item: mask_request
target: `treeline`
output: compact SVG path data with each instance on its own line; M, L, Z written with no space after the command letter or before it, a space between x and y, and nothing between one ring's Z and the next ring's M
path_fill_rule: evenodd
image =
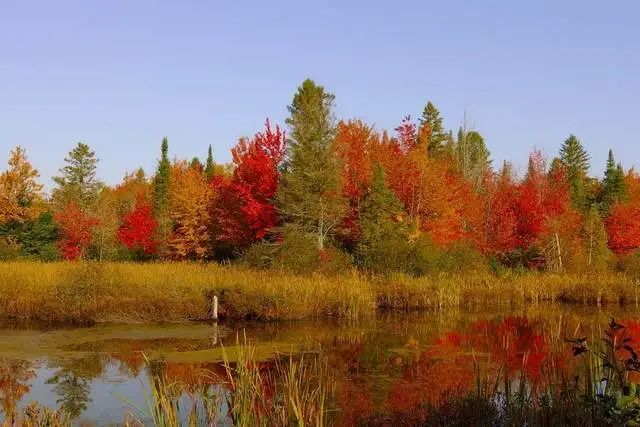
M438 109L429 101L416 123L408 115L393 132L380 131L359 120L334 120L334 96L311 80L304 80L292 99L285 130L269 123L252 138L242 138L232 150L232 165L215 164L210 146L206 160L170 160L168 139L162 140L160 159L151 177L141 170L126 175L121 183L111 188L97 179L97 154L81 142L68 154L50 196L45 196L37 174L20 146L11 151L8 168L0 177L0 258L115 260L241 260L255 266L288 268L300 271L341 269L354 265L376 272L402 271L411 274L489 266L581 271L609 269L632 261L640 244L640 176L633 170L625 171L610 152L602 180L589 176L590 158L577 137L571 135L562 143L557 156L548 161L538 150L531 153L526 173L518 178L508 162L495 169L481 133L463 126L455 133L446 129Z

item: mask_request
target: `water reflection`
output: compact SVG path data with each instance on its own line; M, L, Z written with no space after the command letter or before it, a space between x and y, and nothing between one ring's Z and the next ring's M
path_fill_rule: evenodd
M16 416L18 402L30 391L30 383L37 375L32 363L25 360L12 360L0 359L0 400L2 408L2 413L5 419L11 426Z
M262 391L265 401L278 401L282 386L270 373L275 369L273 354L305 350L323 353L333 378L329 403L335 422L344 425L371 424L391 424L400 419L409 424L424 421L434 409L443 408L453 398L473 392L478 385L478 376L501 379L498 389L507 397L516 391L526 390L527 395L539 397L560 383L568 383L582 370L563 338L585 336L592 342L598 341L609 317L625 318L630 345L636 346L640 337L640 321L630 313L616 310L581 312L555 306L534 311L500 314L455 311L377 317L356 323L312 322L229 325L218 335L233 360L236 331L245 331L261 360L259 370L265 374ZM3 419L11 424L18 411L33 400L58 407L75 418L99 423L122 422L133 409L128 400L143 408L146 404L144 393L169 391L181 407L179 412L185 416L193 411L218 412L228 423L225 393L229 386L227 372L221 361L221 348L208 325L175 325L151 327L112 326L50 331L24 330L0 331L0 397ZM191 396L212 396L198 403ZM216 407L194 407L202 403ZM35 340L37 344L30 348L27 343Z

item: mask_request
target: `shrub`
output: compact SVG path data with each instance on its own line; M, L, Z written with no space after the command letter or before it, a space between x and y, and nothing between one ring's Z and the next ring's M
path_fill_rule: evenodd
M20 255L20 246L6 238L0 237L0 261L9 261L18 259Z
M352 267L351 257L347 254L334 247L330 246L322 251L318 250L315 235L310 234L293 227L286 227L283 232L281 241L277 243L262 242L253 245L246 250L242 257L242 261L250 267L261 268L275 268L301 274L306 274L316 272L327 274L332 274L347 270Z

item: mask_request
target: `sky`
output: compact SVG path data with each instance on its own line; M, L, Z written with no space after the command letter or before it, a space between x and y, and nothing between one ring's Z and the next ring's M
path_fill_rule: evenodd
M375 125L377 129L394 129L407 113L417 118L429 99L441 110L447 128L457 129L464 120L483 135L497 167L507 158L523 171L529 151L537 147L552 157L570 132L578 136L592 156L592 173L601 175L609 147L627 168L640 163L640 122L638 101L640 94L640 2L634 1L406 1L175 1L149 0L70 1L0 0L0 165L6 164L10 148L22 145L49 189L65 156L79 140L92 146L99 158L98 177L115 185L126 173L140 167L152 173L158 157L162 136L168 136L171 156L180 158L205 157L209 143L218 162L230 161L229 150L241 136L250 136L262 129L266 118L282 124L297 86L308 76L336 95L336 118L359 118Z

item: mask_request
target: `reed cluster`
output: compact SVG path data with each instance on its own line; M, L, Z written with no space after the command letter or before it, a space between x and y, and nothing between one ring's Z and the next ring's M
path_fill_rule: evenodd
M376 309L406 310L463 306L483 306L489 304L519 304L545 302L592 304L638 304L640 287L634 279L622 273L564 274L531 272L497 275L485 272L429 275L418 277L404 275L370 276L353 270L331 275L313 274L299 275L284 271L252 269L244 266L195 263L52 263L13 262L0 264L0 318L14 318L49 321L100 322L108 321L135 322L203 320L211 318L211 303L214 295L220 300L220 316L228 318L249 318L261 320L294 319L327 316L353 319L374 313Z

